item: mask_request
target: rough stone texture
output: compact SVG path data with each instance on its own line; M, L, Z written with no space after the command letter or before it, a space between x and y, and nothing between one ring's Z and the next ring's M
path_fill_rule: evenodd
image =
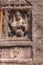
M33 44L35 44L36 52L36 56L37 60L36 60L38 64L39 65L43 65L43 0L30 0L31 4L32 2L32 6L33 18L33 22L31 23L33 23L32 27L33 25L33 31L32 29L33 32L33 36L32 34L33 40Z

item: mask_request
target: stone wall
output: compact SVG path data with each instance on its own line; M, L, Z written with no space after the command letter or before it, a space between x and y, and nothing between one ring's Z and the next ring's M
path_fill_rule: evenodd
M32 29L33 32L33 36L32 34L33 40L33 44L35 44L36 52L36 56L37 60L36 60L38 64L39 65L43 65L43 0L30 0L31 4L32 2L32 6L33 18L33 23L32 21L33 25L32 23L33 28L32 26L33 30Z

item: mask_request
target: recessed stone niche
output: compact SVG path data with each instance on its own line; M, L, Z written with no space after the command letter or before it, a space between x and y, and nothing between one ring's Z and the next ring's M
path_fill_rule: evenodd
M27 3L22 3L21 1L21 5L19 2L19 5L16 1L13 5L13 3L11 4L12 3L8 4L4 5L6 4L1 4L3 16L2 19L2 39L7 39L20 40L32 40L32 9L30 3L25 2Z

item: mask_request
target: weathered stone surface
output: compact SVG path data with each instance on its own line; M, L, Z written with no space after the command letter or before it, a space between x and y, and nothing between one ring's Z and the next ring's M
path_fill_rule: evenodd
M8 59L11 59L14 58L12 59L17 58L32 58L32 48L30 47L19 47L21 48L17 47L13 47L15 48L3 48L1 49L0 47L0 58L6 59L10 58Z
M43 65L43 4L43 0L32 0L30 1L32 4L33 16L33 42L36 46L37 47L35 48L39 50L36 50L36 56L37 60L36 62L40 64L38 65L42 65L41 64Z
M32 24L32 34L33 32L32 36L34 48L35 49L36 49L35 53L36 51L35 55L36 53L35 59L36 57L36 62L37 64L35 65L39 64L37 65L43 65L43 0L28 0L32 5L32 19L33 17ZM4 65L3 63L2 65ZM11 54L12 54L12 53L11 52ZM1 65L1 64L0 63L0 65ZM8 63L8 65L9 65L9 64ZM13 64L12 63L12 65L13 65Z

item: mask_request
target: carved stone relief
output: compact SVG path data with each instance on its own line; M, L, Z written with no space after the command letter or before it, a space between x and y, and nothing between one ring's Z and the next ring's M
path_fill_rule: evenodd
M32 61L33 57L33 48L30 43L31 43L31 41L27 42L29 41L24 42L26 41L24 40L32 40L32 10L30 6L30 2L29 4L25 1L27 0L17 0L18 1L13 3L12 2L12 1L16 1L16 0L11 0L11 3L10 0L9 1L6 5L5 2L2 6L3 15L2 26L2 38L3 40L4 38L3 43L5 42L5 46L0 48L0 58L1 58L0 62L2 62L2 65L9 65L9 61L11 65L16 65L14 64L13 63L13 62L17 64L17 65L21 64L19 65L23 65L29 63L28 65L32 65L33 64L29 61ZM6 46L9 44L11 46ZM15 39L16 41L17 42L14 41ZM23 42L20 41L21 39L22 41ZM10 5L9 3L10 1ZM19 39L19 43L18 41ZM28 44L29 42L29 46ZM6 40L7 39L9 40ZM14 44L16 45L13 45Z
M9 28L10 28L11 32L9 32L10 33L9 36L14 37L15 35L16 37L23 37L26 36L28 34L28 30L29 30L28 27L29 25L28 25L27 15L25 13L23 17L23 14L18 11L17 12L15 12L15 14L13 16L12 22L9 22ZM23 18L24 17L24 18Z
M2 27L3 31L2 29L2 38L6 39L8 38L11 39L9 38L14 39L16 39L14 38L19 39L28 39L32 40L32 13L31 4L26 0L16 0L18 1L14 0L9 0L6 2L5 0L2 5L2 2L1 5L3 13Z
M1 49L0 47L0 58L3 58L5 59L12 58L10 59L15 58L32 58L32 48L30 47L15 47L13 48L3 48ZM10 52L10 53L9 54L9 52Z
M31 17L30 16L31 14L30 13L32 12L28 11L29 12L26 11L24 12L11 10L10 12L6 10L5 10L4 14L5 13L4 17L4 21L3 25L4 27L3 28L4 34L2 34L6 37L13 38L11 39L18 38L22 38L20 39L25 38L27 38L28 39L31 34L32 29L31 31L30 28L30 21L31 23L30 19Z

